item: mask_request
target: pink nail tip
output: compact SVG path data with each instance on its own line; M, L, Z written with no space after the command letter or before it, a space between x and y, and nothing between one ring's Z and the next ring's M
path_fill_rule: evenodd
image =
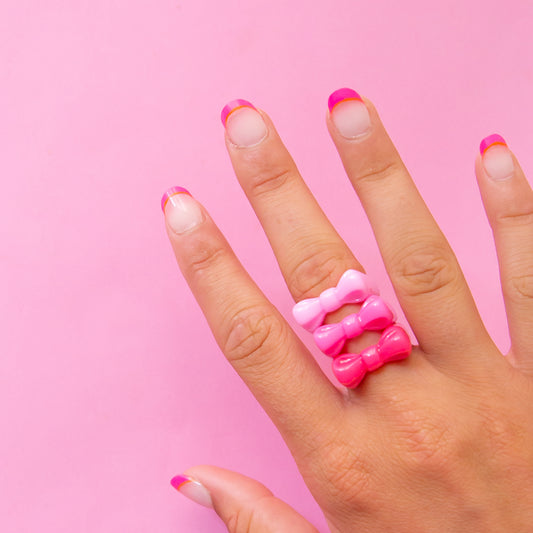
M221 121L225 128L228 117L230 114L238 109L245 107L251 108L255 110L256 109L254 105L248 101L243 99L236 99L226 104L222 110L221 115Z
M176 475L178 476L173 477L170 482L173 487L177 490L179 490L184 484L193 481L189 477L181 475Z
M191 196L189 191L182 187L176 186L167 190L163 195L161 201L161 207L163 211L164 212L166 204L170 197L171 197L177 194L187 194Z
M357 92L352 89L348 88L342 88L335 91L329 96L328 101L328 106L330 113L336 105L343 101L348 100L358 100L362 101L361 96Z
M410 340L405 330L396 324L387 328L383 333L378 343L365 349L358 354L343 354L333 360L332 367L335 376L341 384L349 388L355 388L363 379L367 372L373 371L379 368L388 362L402 360L408 357L412 348Z
M483 155L487 149L494 145L498 145L496 144L507 146L506 142L502 136L498 134L493 134L486 137L481 141L480 146L480 153Z

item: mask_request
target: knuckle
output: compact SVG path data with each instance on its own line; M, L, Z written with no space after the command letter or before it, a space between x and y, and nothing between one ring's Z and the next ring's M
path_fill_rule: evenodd
M372 465L372 455L361 447L345 442L337 437L322 446L318 456L314 462L314 467L317 471L314 476L321 479L323 487L328 487L328 495L332 506L344 505L362 507L372 498L376 470Z
M226 250L221 242L213 239L202 239L194 242L189 245L187 252L184 256L184 266L190 277L197 278L202 277L210 272L213 268L226 254Z
M395 161L387 161L383 162L379 162L373 166L370 166L356 176L355 181L360 184L372 183L373 184L392 177L399 174L402 170L401 164Z
M282 322L266 305L258 304L258 305L241 309L232 316L227 327L227 331L222 348L228 359L233 364L238 363L253 366L268 359L268 354L281 346L286 334Z
M260 531L264 531L265 521L269 520L272 516L273 512L276 508L275 504L276 499L268 489L264 488L265 494L236 508L228 517L226 521L226 526L229 533L250 533Z
M479 430L478 435L482 435L486 438L479 439L490 451L491 456L497 457L499 461L506 461L511 459L511 462L520 462L520 458L525 456L519 451L527 448L526 442L529 440L530 436L527 429L517 421L522 419L527 416L528 406L520 405L512 407L520 416L509 416L509 406L505 409L499 406L489 405L488 402L482 402L477 406L477 411L480 416Z
M497 224L503 227L509 227L513 228L525 226L533 226L533 202L529 202L529 204L521 208L516 208L506 213L499 214L496 219Z
M357 454L350 453L349 456L344 458L341 464L337 463L336 469L330 471L330 481L332 489L332 496L334 501L344 501L352 505L361 505L368 497L371 492L370 488L371 484L372 476L371 472L366 468L365 464Z
M254 507L244 507L246 508L238 507L228 518L226 524L229 533L250 533L252 530L252 524L254 520Z
M285 167L275 167L261 170L254 175L250 182L249 187L250 192L254 197L258 197L280 189L286 186L295 176L295 171L293 168Z
M341 274L354 263L353 258L349 256L348 252L337 249L333 246L329 245L315 245L306 248L313 250L312 254L301 260L287 277L287 284L290 292L296 301L318 295L321 291L337 282Z
M525 299L533 299L533 275L529 274L529 275L516 276L511 278L508 283L508 287L506 289L506 297L514 301L521 301Z
M460 440L451 429L453 427L446 415L434 410L430 412L421 410L414 407L407 406L402 410L395 410L393 424L396 451L409 468L421 469L428 472L447 470L460 454Z
M454 445L450 432L446 425L436 423L427 419L399 427L395 430L398 437L398 445L407 461L413 463L426 469L440 468L449 463L456 453L453 451Z
M413 297L437 292L457 282L459 278L459 273L455 259L451 253L442 246L432 245L423 246L418 242L416 246L404 247L393 262L396 266L393 270L392 274L395 284L399 291L408 296Z

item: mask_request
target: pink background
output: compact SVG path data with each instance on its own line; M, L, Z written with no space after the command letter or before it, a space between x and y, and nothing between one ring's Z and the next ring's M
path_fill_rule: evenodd
M109 0L3 0L0 5L0 228L2 244L0 251L0 529L4 532L181 532L226 531L214 514L176 495L168 483L171 476L197 463L212 463L255 476L325 531L325 524L275 428L220 354L195 303L177 268L165 235L159 202L162 192L171 185L184 185L209 208L245 265L271 299L288 315L292 303L258 224L233 175L222 140L219 110L230 98L245 97L269 112L313 191L342 234L390 297L391 291L366 219L346 180L324 124L327 96L337 87L350 86L372 98L429 205L459 257L487 325L503 350L508 342L492 241L474 179L473 162L480 138L495 131L504 135L530 175L533 170L531 143L533 69L531 37L532 1L373 1Z

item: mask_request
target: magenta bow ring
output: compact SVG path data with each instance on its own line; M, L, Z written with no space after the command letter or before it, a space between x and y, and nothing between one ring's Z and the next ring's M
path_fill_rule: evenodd
M366 299L358 313L354 313L347 316L339 323L324 325L317 328L313 334L316 343L320 350L327 355L332 357L337 355L341 352L346 340L357 337L365 331L380 331L391 325L395 319L394 313L380 296L376 295L371 295Z
M340 279L336 287L327 289L321 293L318 297L306 299L299 302L293 307L293 315L297 323L309 331L313 332L316 328L322 324L327 314L341 308L344 304L359 303L365 301L371 294L379 294L378 289L372 284L368 276L356 270L350 269L345 272Z
M340 383L349 388L355 388L362 380L367 372L375 370L388 362L400 360L407 358L411 351L411 342L406 332L400 326L394 325L387 328L383 333L378 343L365 349L358 354L343 354L333 360L332 366L334 374Z

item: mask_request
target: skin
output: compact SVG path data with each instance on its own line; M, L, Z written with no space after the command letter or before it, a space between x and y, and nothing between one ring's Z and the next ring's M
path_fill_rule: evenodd
M514 156L515 174L499 183L489 178L478 155L476 173L484 205L495 237L512 346L506 358L499 352L485 329L454 254L423 201L384 128L372 103L364 98L371 120L370 132L353 140L341 137L328 112L327 125L350 180L368 216L400 304L419 343L406 361L386 365L366 378L355 390L338 389L327 379L301 341L249 277L205 209L203 223L179 235L167 225L167 231L180 268L203 311L224 354L272 419L291 451L309 489L324 512L332 532L527 532L533 522L533 329L533 193ZM268 128L267 136L252 147L235 146L226 133L226 144L237 177L266 233L294 301L314 296L335 285L346 268L364 269L323 214L300 175L268 116L259 110ZM215 510L231 532L315 532L315 528L257 481L213 466L198 466L187 472L210 490ZM350 343L348 352L375 341L373 333ZM327 318L336 322L354 309L348 307Z

